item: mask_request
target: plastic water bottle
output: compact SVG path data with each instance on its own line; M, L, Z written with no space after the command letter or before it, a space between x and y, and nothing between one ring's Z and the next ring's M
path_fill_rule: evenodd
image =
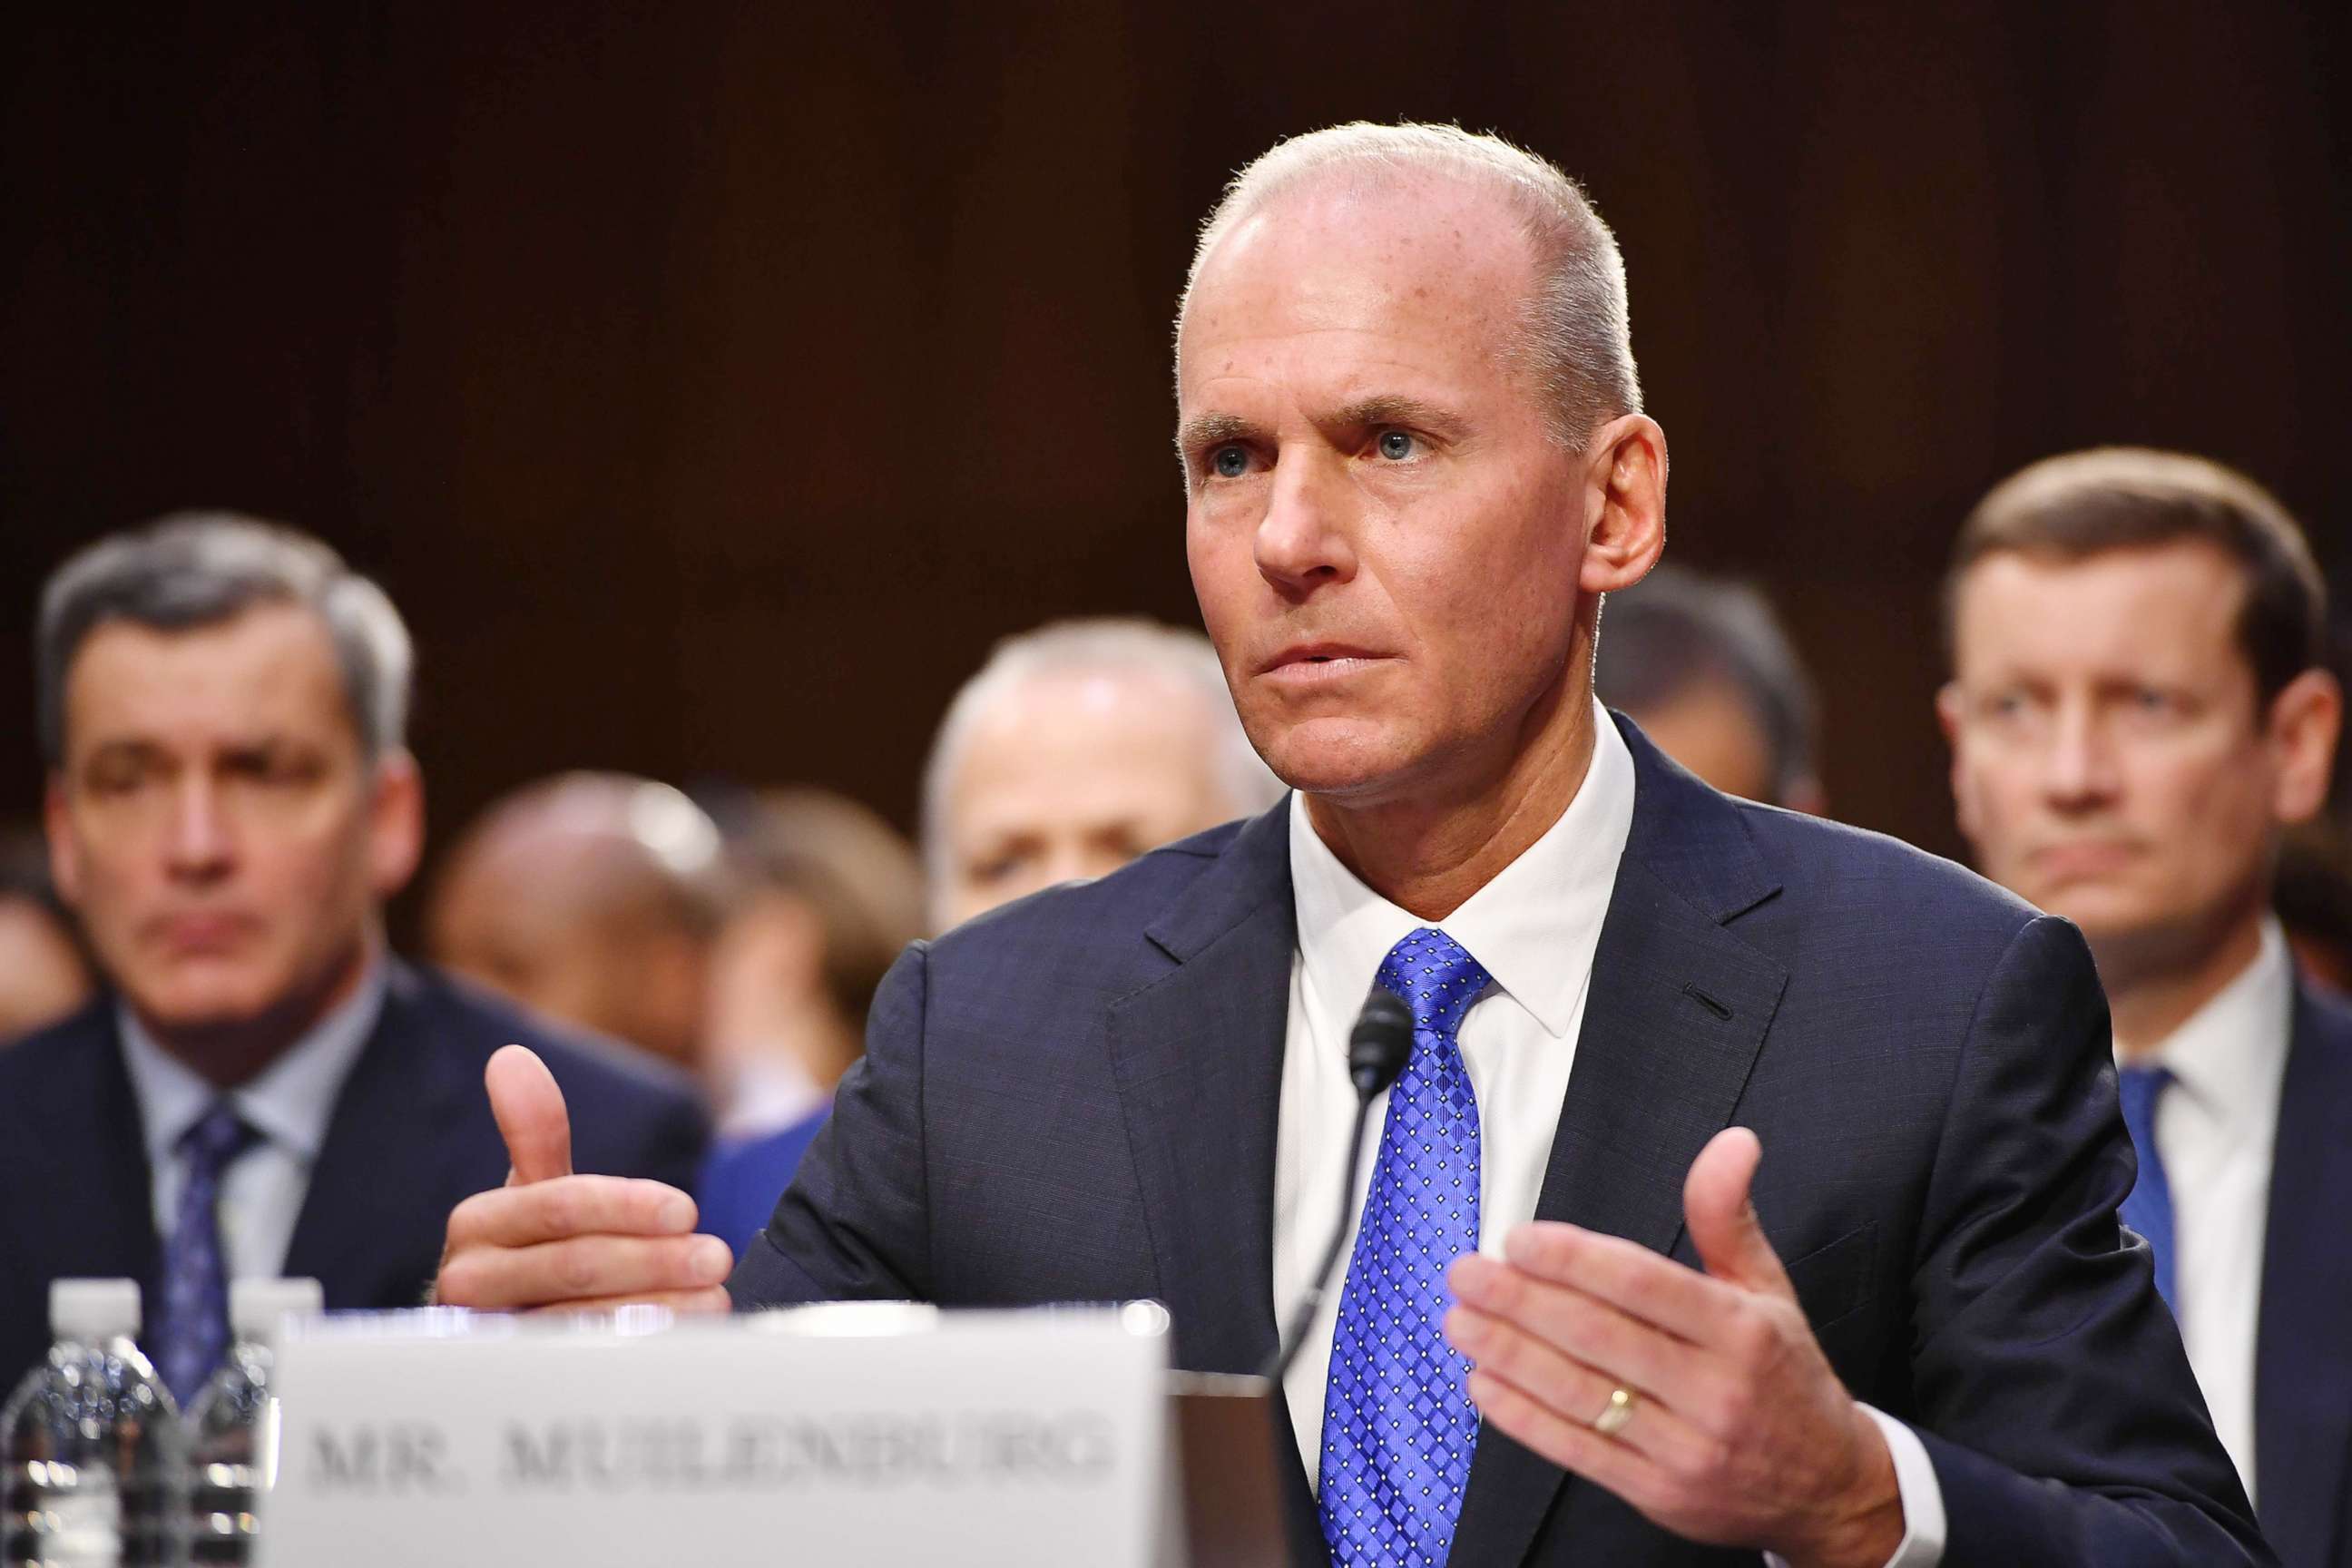
M322 1309L321 1287L312 1279L247 1279L231 1282L230 1316L235 1341L226 1360L194 1402L187 1415L191 1519L188 1535L188 1563L243 1564L252 1562L263 1499L275 1483L278 1454L278 1403L272 1387L275 1352L283 1322L289 1316L316 1316Z
M55 1344L0 1410L0 1559L8 1568L166 1568L177 1561L181 1436L173 1399L132 1341L142 1326L139 1287L128 1279L58 1279L50 1287L50 1318Z

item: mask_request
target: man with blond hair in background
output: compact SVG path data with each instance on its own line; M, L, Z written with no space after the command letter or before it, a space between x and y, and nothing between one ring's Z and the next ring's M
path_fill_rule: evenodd
M2217 1428L2288 1568L2352 1568L2352 1008L2299 977L2272 905L2282 835L2322 809L2341 725L2342 691L2324 665L2325 587L2299 527L2274 499L2242 474L2187 454L2112 447L2047 458L2004 480L1977 506L1959 533L1946 589L1952 678L1939 697L1960 824L1987 875L2084 931L2110 1001L2122 1101L2140 1164L2123 1218L2146 1237Z

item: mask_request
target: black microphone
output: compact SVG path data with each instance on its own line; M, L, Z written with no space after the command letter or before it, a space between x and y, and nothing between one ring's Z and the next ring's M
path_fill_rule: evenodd
M1264 1374L1278 1387L1295 1359L1336 1272L1346 1235L1361 1160L1365 1134L1372 1102L1395 1081L1406 1064L1412 1047L1414 1020L1405 1002L1375 984L1351 1030L1349 1044L1349 1072L1358 1094L1358 1105L1348 1143L1347 1175L1342 1187L1339 1212L1311 1287L1296 1310Z

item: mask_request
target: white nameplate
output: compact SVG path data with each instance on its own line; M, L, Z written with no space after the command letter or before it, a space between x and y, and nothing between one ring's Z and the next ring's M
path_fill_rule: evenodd
M319 1321L290 1331L277 1361L283 1416L278 1486L261 1514L260 1562L269 1568L479 1568L825 1563L966 1563L1150 1568L1164 1507L1166 1311L1142 1302L1124 1308L952 1314L918 1307L830 1306L738 1319L679 1321L646 1310L581 1324L431 1311Z

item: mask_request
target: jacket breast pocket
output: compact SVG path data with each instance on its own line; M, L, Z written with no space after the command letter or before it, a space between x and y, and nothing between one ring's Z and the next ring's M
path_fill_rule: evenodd
M1877 1224L1874 1219L1824 1245L1784 1263L1805 1314L1817 1337L1871 1305L1876 1294Z

